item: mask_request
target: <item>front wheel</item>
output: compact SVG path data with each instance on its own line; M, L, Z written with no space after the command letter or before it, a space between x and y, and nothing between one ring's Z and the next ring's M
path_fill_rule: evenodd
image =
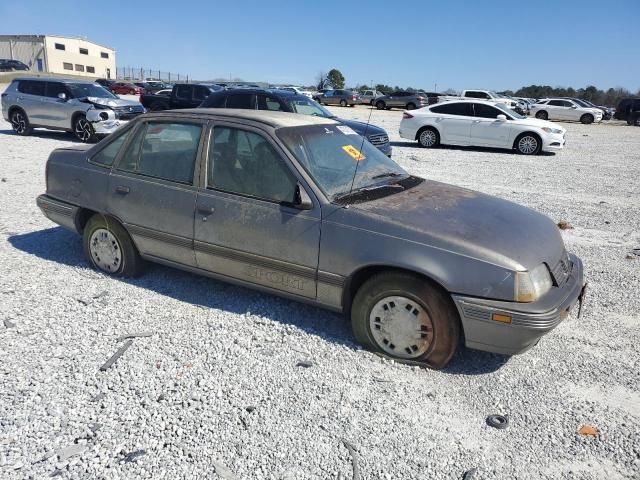
M90 122L86 119L85 115L79 115L74 122L74 126L73 130L75 135L77 139L84 143L94 143L97 139L94 129Z
M375 105L378 110L382 110L386 108L386 106L385 102L381 101L377 101Z
M440 142L440 139L438 131L430 127L426 127L419 132L417 136L418 141L420 146L426 148L433 148L438 146Z
M28 118L25 112L21 110L16 110L10 115L10 120L12 128L17 135L23 136L27 136L31 134L33 130L31 126Z
M409 273L399 272L390 272L377 275L368 280L358 291L354 299L351 318L354 337L365 347L396 359L413 361L423 363L433 368L445 367L455 353L460 338L460 322L458 314L449 296L438 287L424 279Z
M594 122L594 116L590 114L585 114L581 116L580 121L581 123L586 124L590 124Z
M538 111L535 115L536 118L544 120L548 120L548 115L546 111Z
M413 103L409 103L406 105L406 109L408 110L412 110L416 109L416 105Z
M346 100L342 99L344 100L341 100L339 104L340 104L341 107L346 107L347 105L347 104Z
M632 121L632 125L636 126L640 126L640 113L639 113L637 114L636 114Z
M141 271L142 261L127 231L115 220L100 214L96 214L89 219L83 233L83 247L85 256L92 266L106 273L117 276L128 277L135 276Z
M537 135L530 133L523 133L516 139L515 146L518 153L525 155L535 155L539 153L541 149L542 145L541 139Z

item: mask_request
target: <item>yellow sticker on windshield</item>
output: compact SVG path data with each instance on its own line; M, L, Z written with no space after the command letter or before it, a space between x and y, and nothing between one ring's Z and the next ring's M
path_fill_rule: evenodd
M365 159L366 157L357 149L351 145L346 145L342 147L343 150L356 161L361 161Z

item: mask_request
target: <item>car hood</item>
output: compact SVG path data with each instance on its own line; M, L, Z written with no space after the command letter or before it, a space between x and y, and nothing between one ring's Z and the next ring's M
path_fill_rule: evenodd
M86 101L93 104L103 106L112 107L116 107L137 106L141 104L138 101L134 100L119 99L115 99L96 97L86 97Z
M363 136L366 130L367 136L371 135L386 134L388 133L383 129L374 125L352 120L348 120L340 118L333 119L343 124L348 126L354 130L360 135Z
M526 207L502 199L459 187L429 180L408 190L371 201L352 205L353 210L365 215L378 224L372 228L380 233L428 245L495 264L515 271L530 270L544 262L551 267L555 266L565 252L564 244L558 228L550 218Z

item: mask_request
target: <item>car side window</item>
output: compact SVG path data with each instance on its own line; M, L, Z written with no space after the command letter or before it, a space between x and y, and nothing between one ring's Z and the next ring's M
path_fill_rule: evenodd
M149 122L139 130L119 163L118 169L129 172L191 185L193 181L195 163L202 130L202 125L182 123Z
M96 154L91 157L90 161L106 167L111 167L120 150L128 137L131 131L131 129L125 133L120 135L119 137L112 141L105 147Z
M452 102L450 103L444 103L440 105L435 106L430 109L432 112L451 115L462 116L473 116L473 112L471 104L472 103Z
M44 96L45 92L45 82L28 80L24 80L19 82L18 90L22 93L31 95Z
M276 150L263 136L253 132L229 127L214 127L213 133L209 149L207 181L207 187L215 189L279 203L289 203L294 201L297 180L285 162Z
M499 114L505 115L505 113L491 106L485 104L475 103L472 105L474 106L475 116L483 118L496 119Z
M565 106L562 101L558 100L550 100L547 104L551 106Z
M176 88L176 91L175 96L179 98L188 99L192 98L191 97L191 92L192 90L190 85L181 85Z
M257 95L258 108L259 110L280 111L286 111L281 102L276 98L266 95Z
M207 87L199 86L195 86L193 92L193 99L202 101L207 98L210 93L211 93Z
M52 98L57 98L59 93L64 93L69 98L70 96L69 91L63 83L59 82L47 82L46 91L46 96Z
M254 109L254 101L255 95L248 93L241 93L237 94L232 94L227 97L226 108L244 109Z

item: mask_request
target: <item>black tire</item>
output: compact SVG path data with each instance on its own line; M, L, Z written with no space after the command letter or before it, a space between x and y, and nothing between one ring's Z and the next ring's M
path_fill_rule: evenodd
M407 104L406 107L407 110L412 110L416 109L416 105L413 103L411 102Z
M374 99L370 100L370 106L374 106L374 100L372 100Z
M353 333L356 340L366 348L400 360L423 363L432 368L438 369L446 366L455 353L460 337L460 321L458 313L449 295L436 285L419 276L403 272L388 272L375 275L364 283L356 293L351 310L351 318ZM375 316L374 308L379 309L381 302L383 310L396 317L392 322L412 313L419 319L417 312L420 308L420 317L428 319L427 325L416 330L422 332L419 339L411 338L416 344L409 343L407 347L393 345L394 333L388 323L382 324L380 317ZM399 305L393 304L396 300L403 303ZM378 340L388 334L388 339ZM406 314L405 309L411 313Z
M94 268L108 274L123 277L131 277L136 276L141 272L143 264L142 260L131 238L126 230L115 219L99 214L95 214L89 219L83 231L83 248L86 259ZM100 257L91 246L91 241L110 243L113 245L112 253L120 261L111 269L105 267L105 259ZM100 235L106 235L106 233L110 234L113 239L103 237L100 241ZM97 238L92 238L95 232Z
M580 119L580 122L584 124L590 124L594 122L594 116L591 114L587 114L589 113L582 115Z
M341 102L339 103L341 107L346 107L347 105L347 101L343 99L339 101Z
M636 113L634 117L633 116L632 125L636 126L640 126L640 113Z
M536 155L540 153L542 146L542 140L537 134L529 132L524 132L517 137L514 143L514 147L519 154L526 155Z
M424 127L419 130L416 136L416 139L421 147L426 148L434 148L440 146L440 137L439 133L436 128L430 127Z
M94 143L97 141L97 137L93 128L93 127L84 114L81 114L76 116L73 122L73 132L77 139L84 143Z
M149 108L150 111L162 111L167 109L167 105L163 102L153 102Z
M23 136L27 136L32 134L33 130L30 124L27 114L21 108L16 108L11 112L10 119L12 126L13 131L18 135Z
M544 120L548 120L548 114L546 111L542 110L543 111L538 111L535 115L536 118Z
M384 101L377 101L375 105L376 107L376 109L381 110L386 109L386 105Z

